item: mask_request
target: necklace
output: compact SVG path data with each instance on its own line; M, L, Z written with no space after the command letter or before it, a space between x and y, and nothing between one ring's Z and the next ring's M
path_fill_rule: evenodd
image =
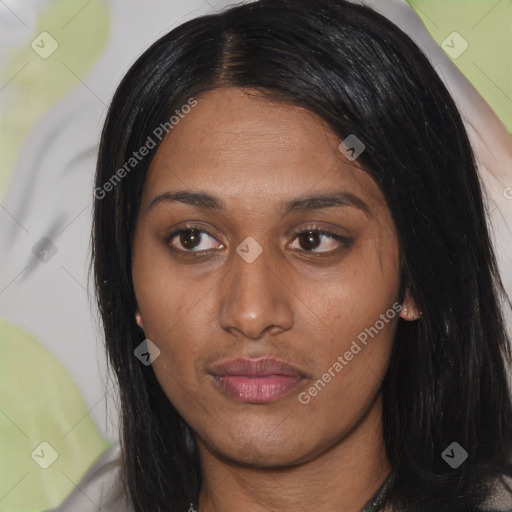
M391 472L386 479L372 496L361 510L360 512L378 512L382 505L389 492L393 478L393 472ZM189 507L188 512L198 512L193 503L190 503Z

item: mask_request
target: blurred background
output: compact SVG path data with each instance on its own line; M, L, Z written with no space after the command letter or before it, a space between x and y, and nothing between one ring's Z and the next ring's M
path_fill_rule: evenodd
M117 84L134 60L157 38L188 19L232 5L235 1L183 0L0 0L0 512L39 512L59 505L100 455L118 442L118 414L115 383L107 374L103 337L94 300L94 287L88 274L94 169L100 133L108 105ZM461 111L476 152L489 210L489 219L503 280L512 298L512 50L512 0L366 0L368 4L402 27L422 48L448 86ZM509 302L503 305L510 331L512 313Z

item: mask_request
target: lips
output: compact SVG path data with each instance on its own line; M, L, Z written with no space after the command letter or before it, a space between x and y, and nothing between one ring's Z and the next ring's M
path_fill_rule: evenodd
M263 403L275 401L297 387L305 379L305 374L295 367L281 360L271 357L264 357L257 359L243 358L231 360L214 365L209 372L219 389L229 397L241 402L256 403Z

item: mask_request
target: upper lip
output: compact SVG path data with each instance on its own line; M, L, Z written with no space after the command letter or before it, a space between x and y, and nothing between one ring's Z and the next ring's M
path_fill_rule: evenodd
M263 377L273 375L278 375L294 377L305 377L304 373L293 365L289 364L282 360L272 357L263 357L256 359L244 358L233 359L215 364L210 369L210 373L218 377L225 376L236 376Z

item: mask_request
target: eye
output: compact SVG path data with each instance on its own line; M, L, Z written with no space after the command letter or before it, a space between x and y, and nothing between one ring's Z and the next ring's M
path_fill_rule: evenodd
M340 246L347 248L350 246L352 241L348 238L336 233L333 233L315 226L310 226L295 233L295 238L298 242L299 247L296 246L291 248L305 252L316 253L331 253L339 250ZM317 250L320 246L321 250Z
M332 253L344 248L348 248L351 244L352 240L339 234L325 230L315 225L316 226L308 226L294 233L294 244L296 239L299 247L291 245L291 248L307 253L318 254L327 254ZM209 233L204 229L194 225L187 225L175 231L166 238L166 242L173 251L195 255L206 254L214 250L223 248L223 246Z
M171 249L181 252L188 252L192 254L199 252L207 252L216 248L223 248L220 243L220 247L216 247L210 242L208 240L218 243L215 238L206 231L196 226L184 226L184 227L168 236L166 240L171 247Z

